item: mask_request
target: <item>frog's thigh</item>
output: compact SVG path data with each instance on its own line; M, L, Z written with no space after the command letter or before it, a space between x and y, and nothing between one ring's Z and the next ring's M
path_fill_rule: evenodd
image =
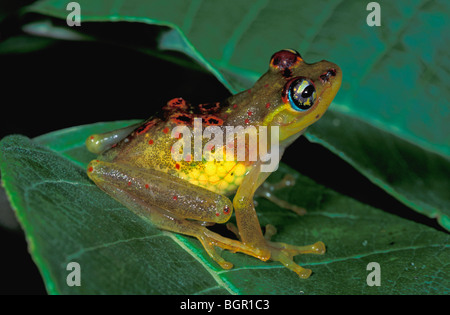
M144 169L129 165L95 160L88 165L88 175L99 187L106 191L113 197L117 199L121 198L124 193L129 196L131 196L138 202L157 206L178 217L205 222L222 223L228 221L232 213L232 202L226 197L218 194L201 187L193 185L186 181L163 172L151 169ZM115 193L114 189L109 189L110 186L120 190L120 193Z
M86 146L89 151L96 154L99 154L110 148L115 144L116 144L127 136L141 124L139 123L115 130L109 132L98 134L93 134L89 136L86 140Z
M162 172L150 170L142 170L126 165L103 162L92 161L88 167L89 177L103 190L136 214L148 220L159 228L191 236L198 238L210 256L223 268L228 269L232 267L231 263L227 262L215 251L214 246L233 251L254 255L252 249L238 241L223 237L207 229L198 222L185 220L185 218L196 219L200 221L218 222L227 220L231 215L231 201L227 198L198 187ZM225 205L228 212L217 215L221 209L223 212Z

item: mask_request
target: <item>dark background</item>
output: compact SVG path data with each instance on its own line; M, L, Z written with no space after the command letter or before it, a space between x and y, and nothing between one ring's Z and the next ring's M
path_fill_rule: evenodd
M0 138L10 134L22 134L31 138L54 130L101 121L109 121L140 118L145 119L172 98L182 97L194 103L198 102L219 101L231 94L214 77L203 71L192 61L180 54L170 52L166 55L182 61L182 65L160 59L141 52L118 45L114 39L119 38L130 43L141 43L146 40L151 41L152 36L159 31L147 26L145 36L137 26L120 23L105 23L101 25L85 25L94 34L104 34L102 42L83 42L57 41L45 49L26 53L0 54L0 70L2 81L0 86L2 110L0 126ZM310 143L303 136L286 151L283 161L303 174L309 176L320 183L363 202L395 214L442 230L434 221L426 218L407 208L371 183L338 157L319 145ZM0 225L0 294L46 294L41 277L28 252L25 237L19 226L6 228ZM24 20L15 14L0 22L0 41L23 34L20 27ZM312 157L307 164L300 163L297 157L300 152L308 152ZM3 210L9 207L4 199L0 204ZM269 62L270 56L260 56Z

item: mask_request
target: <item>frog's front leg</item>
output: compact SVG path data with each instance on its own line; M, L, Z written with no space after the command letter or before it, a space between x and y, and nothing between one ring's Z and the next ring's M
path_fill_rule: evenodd
M221 223L228 221L232 213L232 203L228 198L205 189L191 184L181 179L159 171L150 169L142 169L129 165L93 160L88 167L88 176L104 191L135 213L162 229L196 237L202 244L211 258L215 260L222 268L227 269L231 268L232 264L224 260L215 250L215 246L235 252L241 252L254 256L260 254L241 242L223 237L209 230L201 224L204 222Z
M314 254L321 254L325 253L325 245L320 241L311 245L303 246L297 246L281 243L271 242L270 237L277 232L274 227L269 224L266 228L266 238L262 233L253 202L254 193L260 184L268 177L269 173L262 173L260 170L260 163L259 161L246 177L245 177L238 190L233 201L235 210L239 236L243 244L251 247L255 251L263 253L259 258L263 260L269 259L280 262L289 269L295 272L302 278L308 278L312 271L298 265L293 261L293 257L299 254L313 253Z

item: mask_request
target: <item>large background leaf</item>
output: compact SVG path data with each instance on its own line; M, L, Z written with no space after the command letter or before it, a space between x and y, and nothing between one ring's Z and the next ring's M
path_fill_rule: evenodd
M340 156L353 157L345 159L373 182L413 209L432 218L438 218L440 224L449 230L450 204L446 191L450 188L447 181L440 180L450 167L450 109L447 103L450 78L446 48L450 38L447 31L449 6L446 1L380 1L382 12L382 27L369 27L366 23L366 3L359 1L268 1L191 1L116 1L106 2L80 1L83 22L133 22L170 27L169 31L161 31L157 39L158 49L176 50L187 54L212 73L233 93L249 87L266 70L269 57L277 50L288 47L296 49L310 62L326 59L336 62L343 69L344 83L331 108L343 124L339 131L345 134L347 124L351 126L355 118L377 128L370 128L370 132L383 134L388 139L393 135L396 143L409 150L401 152L383 147L383 142L370 141L358 143L358 154L350 153L354 148L348 146L349 141L339 147L332 142L336 140L328 127L332 125L331 118L326 117L307 133L311 141L318 140L317 130L321 127L320 142ZM66 2L61 0L42 0L30 7L27 11L63 19L67 17ZM371 159L378 160L388 157L397 164L404 162L415 167L396 168L396 179L386 175L385 165L368 164L363 155L369 151L374 154ZM424 155L433 157L433 166L423 168L415 163ZM60 34L60 28L47 23L43 33ZM359 128L352 130L356 138L365 138L367 132ZM417 185L404 186L401 182L408 177L417 179ZM427 192L416 195L421 186L433 191L430 199ZM88 26L84 33L91 34ZM76 32L84 32L81 26ZM36 29L43 29L40 23ZM135 43L128 46L136 47Z
M344 74L343 92L337 96L333 108L362 118L370 123L444 155L450 156L450 128L448 122L449 109L447 99L450 62L447 56L447 45L450 41L448 29L450 7L448 1L379 1L382 11L382 27L370 27L365 23L368 12L364 1L272 1L268 0L248 1L118 1L95 2L79 0L82 10L82 21L124 21L163 25L171 27L178 33L178 41L175 34L163 36L161 46L168 48L179 49L201 62L219 78L233 93L246 88L266 70L268 58L277 50L289 47L299 50L307 61L332 60L342 67ZM65 0L44 0L36 3L29 10L65 19L67 15Z
M159 231L150 224L136 216L102 192L86 177L84 167L92 155L84 149L84 138L92 132L118 127L121 123L82 126L37 138L35 143L22 136L12 136L4 139L0 146L2 153L0 164L3 182L27 236L31 252L41 272L50 293L131 293L264 294L347 294L382 293L449 294L448 271L449 252L447 234L375 209L317 184L283 165L271 180L277 181L285 173L295 174L296 185L278 192L281 198L308 208L310 213L302 218L265 200L259 200L258 213L261 224L273 223L280 229L275 240L296 243L309 243L322 239L327 245L328 252L323 256L305 255L297 258L298 262L313 269L314 275L307 280L300 280L296 275L275 262L265 263L245 255L223 252L224 257L236 265L229 271L221 270L205 253L198 241L192 238ZM82 267L82 287L70 287L66 286L67 264L76 260ZM367 264L373 261L380 263L382 272L382 284L379 288L366 286ZM58 139L51 145L48 139ZM47 144L54 150L37 144Z

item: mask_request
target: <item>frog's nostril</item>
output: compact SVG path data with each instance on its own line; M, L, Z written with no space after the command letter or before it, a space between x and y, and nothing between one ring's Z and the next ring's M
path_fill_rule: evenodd
M324 82L328 82L331 76L332 77L336 76L336 69L332 68L331 68L321 75L320 76L321 81Z

